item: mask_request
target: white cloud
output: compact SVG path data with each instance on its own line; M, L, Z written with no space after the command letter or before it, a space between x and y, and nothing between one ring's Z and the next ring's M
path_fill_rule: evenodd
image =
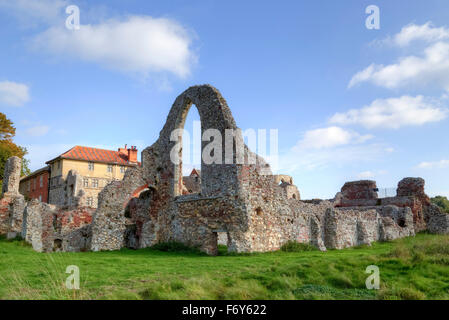
M47 134L50 128L47 126L34 126L36 127L32 127L25 130L26 134L33 137L39 137Z
M380 99L375 100L371 104L360 109L352 109L344 113L337 113L330 118L329 122L332 124L346 125L355 124L361 125L367 128L378 128L376 127L397 129L403 126L413 126L422 125L427 123L440 121L447 117L448 113L448 109L440 106L440 101L436 99L432 99L421 96L412 97L410 96L402 96L398 98Z
M82 25L80 30L69 30L62 26L52 27L37 36L33 43L36 49L45 51L58 56L74 58L97 63L110 68L125 72L137 73L146 75L153 72L168 72L180 77L188 76L195 61L196 57L191 47L192 37L187 30L176 21L164 18L154 18L147 16L131 16L124 20L110 20L103 23L92 25Z
M358 179L372 179L376 177L377 176L384 175L388 173L386 170L380 170L375 172L371 171L366 171L360 172L357 176Z
M441 161L427 162L422 162L416 167L423 169L428 169L441 168L445 168L449 167L449 160L439 160Z
M435 42L443 40L449 39L449 29L445 27L436 28L430 21L422 25L410 24L402 28L401 31L392 38L387 39L387 42L393 42L396 46L404 47L415 41Z
M365 171L360 173L356 176L360 179L366 179L373 178L375 177L375 173L374 173L370 171Z
M304 138L299 142L298 147L316 149L327 148L344 145L364 142L373 137L370 135L361 135L355 132L346 130L335 126L326 128L322 128L308 131L304 134Z
M21 106L30 100L29 94L29 89L27 85L19 83L8 81L0 82L0 105L4 104L10 106Z
M378 86L392 89L414 85L421 86L431 85L436 88L440 87L449 92L449 43L442 42L438 42L427 48L426 48L422 57L412 56L403 57L396 63L385 66L373 64L361 71L355 74L350 81L348 87L350 88L358 84L365 82L370 82Z

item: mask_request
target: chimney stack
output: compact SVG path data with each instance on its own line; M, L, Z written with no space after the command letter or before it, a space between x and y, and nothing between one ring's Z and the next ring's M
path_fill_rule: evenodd
M131 146L131 148L129 149L127 149L128 155L128 161L131 163L137 163L137 151L138 151L136 146Z
M118 152L121 154L128 156L127 146L126 143L124 148L118 148Z

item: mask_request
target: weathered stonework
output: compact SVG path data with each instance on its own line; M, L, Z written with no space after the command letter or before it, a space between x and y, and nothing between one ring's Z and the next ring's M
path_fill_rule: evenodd
M414 235L417 231L425 229L437 233L448 233L449 219L436 207L431 205L424 191L424 180L407 178L398 183L398 197L378 199L375 181L362 181L347 183L333 201L301 201L299 192L288 175L272 175L270 167L263 159L248 149L225 100L217 90L209 85L190 87L176 99L157 141L142 152L142 165L127 169L123 180L110 182L98 195L98 209L85 208L79 200L83 195L79 193L79 179L74 171L63 183L70 196L63 199L62 206L47 205L35 200L25 205L22 227L24 236L37 251L46 252L56 251L117 250L124 247L136 249L148 247L160 242L175 241L199 248L209 254L217 254L217 243L227 244L229 252L261 252L279 249L285 242L294 241L311 244L322 250L343 248ZM183 128L188 112L193 103L200 113L202 131L217 129L223 140L232 129L231 136L235 149L242 148L244 162L237 161L238 154L227 157L225 142L215 149L213 155L219 163L201 163L201 175L182 177L182 162L172 162L173 151L182 160L182 148L176 149L182 138L174 141L172 133ZM0 203L0 218L5 220L3 210L21 211L20 201L6 200L7 206ZM202 141L202 150L208 150L208 141ZM20 222L12 223L8 217L8 228L14 224L16 230Z
M9 238L20 236L32 245L35 250L40 252L65 251L78 251L90 249L90 239L91 237L90 226L94 209L79 206L79 197L72 197L69 202L72 206L59 206L46 204L35 199L29 202L26 202L23 195L19 194L18 180L16 176L20 176L21 166L21 160L16 157L9 159L6 164L5 171L5 175L6 181L3 186L4 191L0 200L0 234L5 234ZM76 173L69 173L67 181L67 187L71 188L77 185ZM73 195L76 191L75 187Z
M25 206L24 196L19 193L19 188L21 169L21 159L17 157L12 157L7 160L5 165L2 189L2 196L0 200L0 235L7 235L8 238L13 238L20 234L22 229L23 213Z
M5 165L3 182L2 189L2 194L10 193L15 194L19 193L19 189L21 170L21 159L15 156L8 159Z
M375 181L358 181L346 183L334 199L335 207L357 207L384 206L393 205L402 208L410 208L412 212L413 216L414 227L416 232L427 230L429 218L425 218L434 213L428 212L436 209L432 209L430 199L425 193L425 181L421 178L405 178L398 183L397 196L377 199L377 189Z
M225 161L224 142L221 159L223 164L207 164L203 162L201 166L201 182L196 190L186 188L185 180L182 176L182 163L176 164L171 161L170 156L176 142L170 139L175 129L182 129L188 112L193 103L200 113L202 131L213 128L218 130L225 137L227 128L234 130L233 143L238 146L243 140L225 100L216 89L208 85L191 87L177 98L157 141L142 152L142 167L125 176L122 181L108 185L100 196L100 201L92 226L92 250L116 250L122 247L141 248L165 241L178 241L197 247L210 254L217 253L217 243L227 244L230 251L241 252L268 251L278 249L289 240L311 243L321 249L340 248L412 235L415 231L412 210L405 204L402 209L388 204L378 205L376 182L372 181L349 183L343 188L338 201L317 201L308 203L299 200L299 194L290 177L285 175L272 175L268 164L244 145L244 159L256 159L255 163L237 163L235 154L231 164ZM349 206L353 208L336 209L334 206ZM208 145L203 140L202 149ZM342 200L350 202L342 205Z

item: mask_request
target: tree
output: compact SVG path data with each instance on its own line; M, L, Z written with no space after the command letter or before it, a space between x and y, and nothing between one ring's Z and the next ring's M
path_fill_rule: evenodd
M29 167L29 161L23 157L27 154L26 148L17 145L11 140L15 135L15 128L13 125L12 121L7 118L5 114L0 113L0 179L0 183L3 179L4 171L5 164L8 158L15 156L22 158L22 169L21 176L31 173Z
M16 130L11 120L7 119L5 114L1 113L0 114L0 140L11 140L15 135L15 130Z
M444 212L449 213L449 199L448 201L447 197L439 196L435 196L437 197L431 198L431 202L436 205L440 207Z

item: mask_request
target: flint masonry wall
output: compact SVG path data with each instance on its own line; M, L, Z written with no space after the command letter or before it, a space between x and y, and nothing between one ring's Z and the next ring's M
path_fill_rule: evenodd
M127 170L123 180L111 182L100 193L97 211L81 208L75 198L76 207L57 207L34 201L25 206L25 213L22 225L24 235L37 251L48 252L52 251L117 250L123 247L138 249L150 246L159 242L176 241L197 247L210 254L217 254L218 234L226 238L228 250L236 252L248 252L277 250L288 241L310 243L322 250L329 248L342 248L413 235L423 226L437 233L447 233L448 220L438 209L428 204L424 189L424 184L417 180L403 180L398 187L398 198L379 203L374 181L365 181L346 184L337 198L332 201L300 201L293 189L286 189L284 185L294 186L292 180L280 184L280 177L290 177L272 175L269 165L259 156L251 152L244 143L227 104L217 89L209 85L190 87L175 100L158 140L142 152L142 166ZM201 163L201 186L197 193L185 195L182 172L182 132L187 114L192 105L196 106L200 115L203 134L209 129L217 129L223 139L230 131L235 150L242 147L244 162L240 163L236 154L226 158L226 143L218 143L211 155L220 163ZM202 141L202 150L212 151L207 141ZM19 208L21 204L8 201L7 206ZM173 156L178 156L179 163Z
M124 246L140 248L160 242L179 241L189 245L200 247L204 251L214 255L217 251L218 234L227 236L228 250L240 252L266 251L279 249L288 240L311 243L323 250L328 246L338 248L390 238L413 234L413 225L399 226L397 219L386 217L387 208L340 211L334 208L334 203L327 201L316 203L305 203L295 199L279 185L279 176L273 176L269 166L263 159L250 151L245 145L226 102L217 89L207 85L190 87L175 100L158 140L142 152L142 167L125 176L123 181L107 186L99 196L100 202L92 223L92 250L117 250ZM234 130L233 142L235 146L243 145L245 160L256 159L255 163L251 162L237 163L235 153L230 164L225 164L225 143L221 144L221 150L214 150L222 164L201 163L201 190L195 194L183 194L182 162L173 162L170 156L176 155L182 160L182 150L175 145L183 140L181 134L175 130L183 128L188 111L192 105L196 106L200 114L202 131L215 128L225 138L227 129ZM138 193L145 186L151 186L142 198ZM202 141L202 151L209 143ZM367 193L366 198L374 197L374 193ZM408 217L407 213L400 214Z
M23 196L19 192L19 180L21 169L21 158L13 157L6 162L5 169L2 198L0 200L0 234L5 234L10 238L20 236L32 245L35 250L40 252L65 251L75 251L88 250L90 247L90 240L91 234L89 225L91 224L92 216L94 209L81 207L77 206L79 201L78 197L72 197L74 206L64 207L60 207L43 203L35 199L27 203ZM77 179L72 179L74 184Z
M398 184L396 197L392 197L377 199L377 191L376 182L367 180L350 182L345 184L335 198L335 207L362 207L379 206L379 207L392 205L401 208L410 208L412 213L415 232L426 230L436 230L440 233L448 229L437 225L438 220L445 226L446 216L438 207L431 204L430 199L425 192L425 181L421 178L412 178L408 177L401 180Z
M0 201L0 234L9 236L7 237L11 239L22 232L23 214L25 204L24 196L19 193L19 188L21 169L21 159L17 157L11 157L6 161L2 188L2 195Z
M6 162L4 172L4 176L2 188L2 192L5 194L6 193L18 194L20 179L21 171L21 159L15 156L10 158Z

